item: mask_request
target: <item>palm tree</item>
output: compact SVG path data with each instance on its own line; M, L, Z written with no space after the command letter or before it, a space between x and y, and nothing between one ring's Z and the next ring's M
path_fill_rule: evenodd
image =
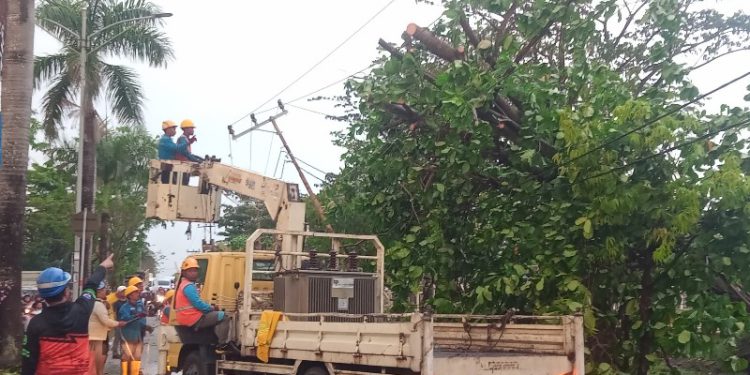
M37 8L37 25L63 43L59 53L37 57L34 66L34 87L49 86L42 100L42 125L48 138L56 139L64 114L77 109L74 104L76 93L83 98L79 116L83 116L83 147L81 179L81 211L93 212L96 187L96 171L97 115L92 105L96 99L106 97L116 118L121 124L142 125L144 121L142 108L144 96L135 71L131 68L106 62L106 57L117 56L145 62L154 67L164 67L174 57L171 43L161 29L162 23L158 18L163 15L157 6L145 0L47 0ZM81 67L81 38L86 50L85 67ZM85 85L81 81L81 68L85 73ZM86 25L84 29L82 13L86 15ZM82 29L86 31L84 37L80 37ZM91 253L84 248L85 255Z
M20 294L21 274L20 269L23 246L23 220L26 202L26 174L28 162L29 134L32 92L32 73L34 22L34 0L11 0L0 3L0 30L5 39L0 42L2 52L2 90L0 94L2 101L2 117L0 121L2 133L0 175L0 258L0 369L17 366L19 358L22 332Z

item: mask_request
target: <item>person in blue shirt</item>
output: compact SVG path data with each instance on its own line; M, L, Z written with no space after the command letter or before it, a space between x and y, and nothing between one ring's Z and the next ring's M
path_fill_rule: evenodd
M160 160L187 160L201 162L203 159L190 153L190 145L195 142L195 138L192 138L186 142L181 142L175 143L172 137L176 136L176 130L177 126L175 122L171 120L167 120L162 123L162 129L164 133L161 137L158 144L158 156ZM172 174L170 170L163 170L161 173L161 183L170 183L170 177ZM185 177L189 179L189 175Z
M121 328L122 344L121 358L122 374L127 375L138 375L141 367L141 358L143 347L142 329L150 332L154 329L146 324L146 315L144 306L140 300L140 290L134 285L128 287L125 291L127 302L122 305L118 312L118 320L127 323Z

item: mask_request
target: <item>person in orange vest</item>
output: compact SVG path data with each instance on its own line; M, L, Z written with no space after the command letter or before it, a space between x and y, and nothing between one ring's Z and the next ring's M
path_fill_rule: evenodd
M168 325L169 323L170 306L175 292L172 288L165 293L164 298L162 302L162 308L160 321L162 325Z
M213 327L220 345L228 344L229 320L225 315L224 311L218 311L209 304L201 299L195 282L199 274L199 266L196 258L188 257L183 262L181 266L181 277L175 295L175 302L174 306L176 315L177 324L190 327L196 330L200 329Z

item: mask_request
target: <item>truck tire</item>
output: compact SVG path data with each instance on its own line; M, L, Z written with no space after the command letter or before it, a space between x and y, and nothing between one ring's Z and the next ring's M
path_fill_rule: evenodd
M182 367L182 375L211 375L206 372L205 366L201 360L199 350L192 350L185 358Z
M315 366L314 366L306 368L302 374L303 375L329 375L326 369L321 367Z

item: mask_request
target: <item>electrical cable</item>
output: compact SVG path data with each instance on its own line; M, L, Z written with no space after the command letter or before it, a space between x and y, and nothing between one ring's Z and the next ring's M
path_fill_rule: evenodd
M621 166L615 167L603 172L598 173L592 176L589 176L577 182L583 182L588 180L606 175L619 170L626 169L632 166L679 149L718 134L718 133L747 125L750 125L750 120L744 120L744 121L720 128L716 130L705 134L694 139L689 140L663 150L659 152L636 160Z
M630 135L647 127L668 116L673 114L698 101L725 88L750 75L750 71L740 76L733 79L719 86L714 89L691 100L680 106L654 118L654 119L648 121L642 125L635 128L604 142L598 146L566 161L560 166L566 166L573 162L589 155L596 151L608 146Z
M337 118L341 116L337 116L325 113L315 110L303 107L298 106L294 104L291 104L287 103L286 105L302 110L316 114L322 115L329 118Z
M264 171L264 175L267 175L268 168L270 160L271 151L273 147L273 144L275 140L275 136L272 134L268 149L267 157L265 166Z
M397 0L391 0L372 16L338 45L321 59L286 86L256 108L231 124L233 125L255 112L285 92L294 85L311 72L341 48L357 34L368 25L391 5Z

